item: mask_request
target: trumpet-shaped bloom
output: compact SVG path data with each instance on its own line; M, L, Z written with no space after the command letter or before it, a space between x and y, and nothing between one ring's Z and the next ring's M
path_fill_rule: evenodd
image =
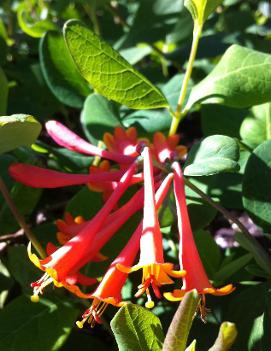
M121 164L129 164L133 162L135 158L127 155L116 152L112 152L102 149L91 144L84 140L76 134L66 127L59 122L53 120L46 122L46 129L51 138L59 145L64 147L72 151L73 151L89 155L98 156L102 158L111 160Z
M110 304L119 307L123 305L124 303L121 296L121 291L128 277L128 273L121 271L117 268L118 266L123 267L131 266L134 262L139 250L140 240L142 232L142 220L141 222L131 237L126 245L116 259L112 263L97 288L90 296L93 300L92 306L86 310L82 316L82 321L77 322L77 327L82 328L86 320L93 327L96 322L101 323L101 316L108 304ZM167 193L174 174L169 174L164 180L157 191L155 196L156 206L158 208L160 207Z
M154 183L152 161L149 147L145 147L143 152L144 164L144 211L142 231L140 242L140 258L138 264L130 268L124 265L118 264L116 267L125 273L129 273L137 270L142 269L143 273L142 278L142 284L137 288L139 289L136 295L138 297L146 292L148 300L145 305L146 307L151 308L154 306L149 289L151 286L157 298L161 298L159 287L166 284L171 284L174 282L170 277L178 278L182 277L185 273L184 271L177 271L173 270L173 264L164 262L162 239L155 202L154 191Z
M129 185L131 178L135 171L136 167L136 163L133 163L122 177L117 187L102 209L96 215L77 235L73 237L43 260L39 260L38 257L29 250L29 257L34 264L42 270L46 272L41 279L33 284L34 288L34 295L33 300L37 300L38 294L42 293L44 287L53 282L57 286L65 286L66 288L79 296L82 295L79 288L76 286L70 286L66 284L66 279L78 271L81 267L91 260L93 256L89 255L90 248L97 233L103 225L106 219L122 195Z
M230 284L218 289L213 287L208 278L202 263L194 240L188 213L185 196L184 179L180 165L175 161L172 166L174 171L174 191L176 203L178 220L179 238L180 242L179 247L179 253L180 267L187 272L183 280L183 285L181 289L177 289L170 293L165 293L164 295L168 300L175 301L181 300L186 292L195 289L202 295L201 315L204 320L205 310L204 308L205 300L204 294L210 294L219 296L231 293L235 288Z

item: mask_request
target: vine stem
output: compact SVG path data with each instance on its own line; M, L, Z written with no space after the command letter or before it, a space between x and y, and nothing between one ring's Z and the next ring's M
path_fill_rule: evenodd
M202 33L203 24L200 24L196 21L194 25L193 38L193 40L189 59L187 67L183 81L177 106L176 110L172 117L173 117L169 133L169 135L173 135L177 133L178 126L180 122L184 117L187 113L187 111L182 111L183 105L185 101L187 91L193 68L194 63L196 56L198 48L199 41Z
M30 240L33 246L36 250L40 256L41 258L45 258L46 256L45 252L39 242L26 223L23 216L20 214L14 202L11 197L7 188L1 176L0 177L0 190L7 204L16 220L20 226L23 230L28 239Z

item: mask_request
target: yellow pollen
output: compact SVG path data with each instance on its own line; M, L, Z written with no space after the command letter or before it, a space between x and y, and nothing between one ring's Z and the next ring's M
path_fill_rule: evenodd
M34 293L31 297L31 301L35 303L39 302L40 299L38 295L34 295Z
M155 305L154 301L150 300L151 301L148 301L145 303L145 307L149 309L152 309Z

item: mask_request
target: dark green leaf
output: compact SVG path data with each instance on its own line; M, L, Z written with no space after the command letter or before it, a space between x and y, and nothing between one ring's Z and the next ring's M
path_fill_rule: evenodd
M257 224L267 229L267 232L271 227L271 151L271 141L269 140L259 145L253 152L248 160L244 175L243 188L243 205Z
M79 73L67 49L62 35L57 32L49 32L41 39L40 48L40 61L43 74L46 81L53 94L64 104L77 108L81 108L85 98L91 91L91 90L86 82Z
M68 304L64 304L60 301L54 302L45 299L41 299L40 303L32 303L29 298L22 296L9 303L0 313L0 322L1 326L0 335L0 346L1 350L10 351L16 350L25 351L55 351L59 350L69 334L77 314L77 310L72 306Z
M213 279L214 276L218 270L221 262L221 254L219 246L218 246L213 238L209 232L204 230L202 230L194 232L194 236L195 240L200 256L206 271L209 278L209 279Z
M108 98L136 109L142 109L167 107L168 103L163 95L155 86L136 70L110 46L81 23L75 20L71 20L66 23L64 27L64 34L67 45L72 56L82 76L102 95Z
M271 73L271 55L266 54L237 45L232 45L226 52L216 67L206 78L193 88L186 107L189 108L197 102L204 101L210 103L219 103L231 107L243 108L264 103L270 101L271 97L271 84L269 84Z
M26 115L12 115L10 116L6 116L0 117L0 153L10 151L20 146L29 146L34 143L39 134L41 130L41 125L32 116Z
M163 338L164 338L161 324L159 319L152 313L146 309L137 305L127 304L120 309L112 320L110 324L119 347L119 351L160 351L162 348Z
M237 162L239 157L239 148L237 142L232 138L226 136L220 135L214 135L204 139L204 140L197 144L194 144L188 155L188 159L184 170L184 174L188 176L203 176L210 175L222 172L231 172L236 171L240 168Z
M16 183L12 188L10 194L17 208L21 214L25 216L29 216L33 211L39 200L42 193L42 189L32 188L25 186L20 183ZM2 207L0 213L0 234L4 234L14 232L19 229L19 226L13 215L10 210L6 202Z
M118 115L118 109L115 103L111 102L102 96L98 94L91 94L85 101L83 109L81 115L81 120L84 131L87 136L91 142L96 142L103 139L103 134L106 132L112 132L115 127L121 125Z

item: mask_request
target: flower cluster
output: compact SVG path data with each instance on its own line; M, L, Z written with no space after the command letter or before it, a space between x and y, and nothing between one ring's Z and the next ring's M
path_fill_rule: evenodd
M92 327L96 322L101 323L101 316L107 305L123 306L121 291L130 273L142 269L142 279L135 296L146 295L146 307L151 309L154 305L153 296L159 299L163 296L170 301L180 301L188 290L196 289L202 297L200 311L203 318L205 314L205 294L222 295L228 294L234 289L231 284L219 289L214 288L208 278L201 261L194 241L186 205L184 180L179 160L185 156L187 148L179 145L179 137L175 135L166 137L160 132L155 133L152 141L138 138L136 128L125 130L119 127L114 129L114 134L105 133L103 141L105 148L99 148L87 142L57 121L48 121L46 125L47 132L58 145L79 153L99 157L99 161L89 167L89 174L78 174L66 173L20 163L13 164L9 171L14 179L28 186L42 188L52 188L86 184L93 190L103 193L104 205L94 217L86 221L81 216L74 218L67 213L63 220L56 220L59 248L49 242L46 249L47 257L41 259L31 252L31 243L28 248L29 259L45 273L40 279L32 284L33 290L32 301L37 301L47 285L52 283L57 287L63 287L79 297L94 300L82 316L82 320L76 323L81 329L87 320ZM109 266L101 281L84 275L80 271L86 264L108 259L100 252L104 246L132 215L143 209L143 218L123 249ZM158 216L158 211L173 182L179 233L179 270L174 269L174 265L164 259L162 239ZM133 185L134 194L126 203L120 206L119 201L127 189ZM176 278L180 288L166 293L161 293L161 287L173 284ZM96 285L92 292L87 293L80 287ZM134 263L139 253L139 262Z

